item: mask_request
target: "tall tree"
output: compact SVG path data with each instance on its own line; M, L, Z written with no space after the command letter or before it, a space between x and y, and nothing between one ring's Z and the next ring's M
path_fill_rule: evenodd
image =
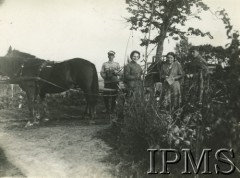
M211 38L213 38L209 32L202 32L201 30L191 27L190 26L187 30L183 30L186 22L188 20L191 18L202 19L199 15L202 11L208 10L210 8L201 0L126 0L127 5L128 5L127 9L131 15L131 16L126 20L132 24L131 30L139 30L143 33L147 34L152 30L156 31L155 36L149 39L143 38L141 45L144 46L151 44L157 44L156 57L157 61L161 60L163 49L163 45L166 38L170 37L176 40L180 39L184 39L187 35L208 36Z
M240 41L239 37L240 37L239 31L235 30L234 29L232 24L231 23L231 19L230 19L228 14L225 9L223 9L221 10L216 12L216 13L220 18L224 24L225 25L226 33L227 36L230 41L226 46L228 51L229 51L230 55L230 59L229 63L231 66L238 65L239 68L240 66L240 57L239 59L240 51Z

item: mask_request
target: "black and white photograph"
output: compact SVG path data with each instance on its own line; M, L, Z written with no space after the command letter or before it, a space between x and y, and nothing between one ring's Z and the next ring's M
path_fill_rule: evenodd
M240 177L240 22L240 0L0 0L0 178L154 178L219 178L226 177L235 178Z

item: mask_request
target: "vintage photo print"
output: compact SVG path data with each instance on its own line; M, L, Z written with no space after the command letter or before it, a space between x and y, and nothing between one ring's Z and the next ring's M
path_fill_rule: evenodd
M207 177L240 177L240 43L239 0L0 0L0 177L57 178L101 178L192 177L196 178Z

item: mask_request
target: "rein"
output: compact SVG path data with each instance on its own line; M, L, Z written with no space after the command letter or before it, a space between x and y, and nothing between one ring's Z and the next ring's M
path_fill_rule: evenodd
M42 82L53 86L63 90L65 91L67 90L78 91L76 92L83 91L80 89L66 88L54 83L44 79L39 76L43 68L44 69L46 67L51 66L54 64L50 62L44 60L44 61L36 63L38 64L28 65L26 67L26 62L22 62L24 63L20 64L20 67L14 75L13 73L13 78L10 79L0 80L0 84L20 84L20 83L25 81ZM38 70L36 77L34 77L22 76L23 70L26 69L33 67L36 67L34 66L38 66L36 70ZM120 94L105 95L97 94L92 94L84 93L88 95L101 96L116 96ZM104 92L114 92L117 90L115 89L106 89L104 88L100 93L103 91ZM124 69L122 68L117 72L120 72Z
M58 85L54 83L41 78L42 77L21 77L14 79L0 80L0 84L19 84L20 82L27 81L40 81L51 85L59 88L65 90L78 91L76 92L82 91L81 89L65 88ZM96 94L92 94L84 93L84 94L96 96L118 96L119 94L103 95ZM103 92L114 92L117 90L115 89L108 89L104 88Z
M24 69L31 68L32 67L39 66L38 71L42 71L41 70L42 65L47 61L43 61L43 62L40 63L40 62L36 64L28 66L25 66L25 62L22 63L21 66L13 76L16 77L20 76L21 78L23 70Z

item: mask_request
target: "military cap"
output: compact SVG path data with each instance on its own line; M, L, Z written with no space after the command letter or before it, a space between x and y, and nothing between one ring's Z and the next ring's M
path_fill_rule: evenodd
M189 51L199 51L200 50L199 46L192 46Z
M109 50L108 55L115 55L115 52L114 51L110 51Z

